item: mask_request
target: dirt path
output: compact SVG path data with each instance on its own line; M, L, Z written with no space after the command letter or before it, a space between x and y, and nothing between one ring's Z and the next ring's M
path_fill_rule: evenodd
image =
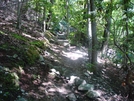
M83 52L83 53L76 49L76 47L64 48L63 46L53 45L52 44L51 50L47 51L44 51L45 63L50 65L46 65L42 66L37 65L34 67L29 67L25 69L21 79L21 88L25 91L25 95L24 95L28 100L29 101L68 101L68 98L69 94L73 94L77 95L78 96L82 93L74 93L75 91L75 90L72 84L73 83L75 78L83 78L85 77L84 74L85 63L87 59L87 54ZM55 72L59 73L59 75L55 74L57 75L51 73L51 72L48 74L43 73L48 69L46 68L50 68L54 70L55 70ZM82 101L88 101L86 99ZM45 68L43 67L45 66ZM71 99L70 101L72 101Z
M117 94L121 88L117 88L121 86L120 85L118 81L116 73L116 68L115 71L111 65L110 65L103 69L100 65L98 68L102 68L102 73L103 75L99 77L91 75L88 76L84 74L88 71L87 70L86 63L88 59L87 56L87 52L85 48L78 49L77 47L68 47L68 48L58 45L52 44L49 50L44 51L43 57L44 55L45 59L45 65L36 65L35 67L31 67L28 69L26 69L22 76L21 81L21 88L25 91L25 95L24 95L28 100L29 101L126 101L126 99L121 96ZM93 84L95 88L94 89L101 95L96 100L92 99L88 98L90 97L85 96L86 92L79 92L77 87L74 84L76 78L78 78L84 80L89 84ZM52 71L47 74L44 72L48 71L48 67ZM114 71L115 75L111 75Z
M66 73L66 76L68 76L74 75L79 76L81 77L84 71L86 63L88 59L87 52L85 48L81 49L81 50L74 46L67 48L60 46L61 47L57 47L53 49L54 51L54 53L55 51L57 55L56 57L63 66L68 70L70 74L68 75ZM56 52L57 50L58 51L58 55L57 52Z

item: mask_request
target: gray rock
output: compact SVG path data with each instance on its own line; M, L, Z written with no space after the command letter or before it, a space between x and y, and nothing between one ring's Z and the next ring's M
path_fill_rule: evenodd
M94 85L90 84L81 84L78 88L79 91L86 91L93 90L94 89Z
M40 54L39 62L45 62L44 57L41 55Z
M88 77L90 76L89 73L85 72L84 75Z
M77 101L77 99L75 95L76 94L70 93L72 94L69 94L67 98L70 100L68 101Z
M75 86L77 87L81 85L82 84L86 84L86 81L85 80L76 78L75 81Z
M100 96L97 92L98 91L93 90L89 90L86 95L88 96L86 97L92 98L96 98Z

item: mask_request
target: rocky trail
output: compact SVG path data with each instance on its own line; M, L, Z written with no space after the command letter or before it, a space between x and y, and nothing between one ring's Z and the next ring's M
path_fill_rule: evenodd
M60 45L52 44L50 50L52 51L43 51L45 52L41 55L45 58L40 59L45 63L41 65L43 66L31 67L30 71L26 70L21 79L22 81L22 86L21 86L24 91L24 97L28 99L28 101L127 101L126 98L121 96L121 90L123 90L119 81L116 74L117 71L112 69L113 67L109 65L108 67L102 69L101 63L97 68L101 68L102 72L102 73L101 77L98 77L91 74L87 70L87 66L86 66L88 58L87 57L87 53L86 49L82 47L78 49L77 47L73 46L66 48L65 47ZM49 68L50 70L48 74L44 74L43 72L44 72L46 68ZM115 74L113 75L112 76L113 71ZM115 87L118 86L120 87Z

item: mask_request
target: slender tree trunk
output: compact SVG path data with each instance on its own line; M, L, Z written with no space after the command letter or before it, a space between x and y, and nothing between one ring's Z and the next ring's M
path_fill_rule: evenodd
M131 77L133 75L132 72L132 66L131 68L132 64L131 59L130 60L128 53L129 53L128 49L129 51L128 46L128 37L129 33L128 18L128 10L129 6L128 8L130 1L131 0L123 0L124 8L124 12L125 16L126 16L124 20L125 22L125 30L126 38L125 42L124 47L123 47L125 52L124 57L124 62L123 60L124 63L127 67L126 84L127 84L129 88L127 89L129 89L128 96L129 99L133 100L134 98L133 90L131 89L133 89L133 85L130 83L132 82ZM128 64L128 60L130 63L130 67Z
M87 18L87 28L88 42L88 52L89 62L91 65L92 55L92 39L91 26L91 22L90 18ZM87 8L87 15L90 14L90 4L89 0L86 0Z
M90 0L90 4L91 18L91 25L92 39L92 58L91 62L93 66L93 70L94 74L97 74L97 46L98 48L97 44L97 40L96 27L95 13L95 0Z
M124 0L123 5L124 3L124 10L125 12L124 13L126 17L124 20L125 20L125 28L126 40L123 47L125 52L124 57L124 62L123 60L124 64L127 64L128 60L127 58L128 52L128 45L127 47L128 43L128 41L127 43L129 33L128 29L129 31L128 26L128 5L130 1L128 0Z
M20 29L21 29L21 0L18 0L18 7L17 16L18 14L17 21L17 28Z
M105 18L106 24L105 25L103 37L105 39L103 40L101 48L102 54L106 54L107 53L108 45L108 40L110 32L111 24L112 8L112 0L111 0L110 4L109 4L107 9L106 12Z
M67 14L67 37L69 34L69 0L66 0L66 4Z
M46 30L46 7L44 7L43 16L43 32L47 31Z

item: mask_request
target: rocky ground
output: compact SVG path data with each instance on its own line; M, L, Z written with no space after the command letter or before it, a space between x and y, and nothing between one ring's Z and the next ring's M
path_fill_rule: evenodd
M103 68L104 64L99 64L98 68L100 68L101 72L101 76L95 76L89 72L87 70L87 65L86 67L87 61L87 54L86 49L82 48L78 49L78 48L74 46L67 48L64 47L59 45L52 44L51 51L52 52L44 51L44 52L42 60L49 67L45 67L46 68L50 68L50 72L47 74L43 74L43 69L44 67L40 66L30 67L29 70L26 70L21 79L22 83L21 86L24 91L25 91L24 95L28 100L37 101L127 101L127 98L124 93L125 98L121 95L124 89L119 78L118 70L114 67L112 65L108 65L104 67ZM32 77L34 73L35 75L36 73L35 77Z

